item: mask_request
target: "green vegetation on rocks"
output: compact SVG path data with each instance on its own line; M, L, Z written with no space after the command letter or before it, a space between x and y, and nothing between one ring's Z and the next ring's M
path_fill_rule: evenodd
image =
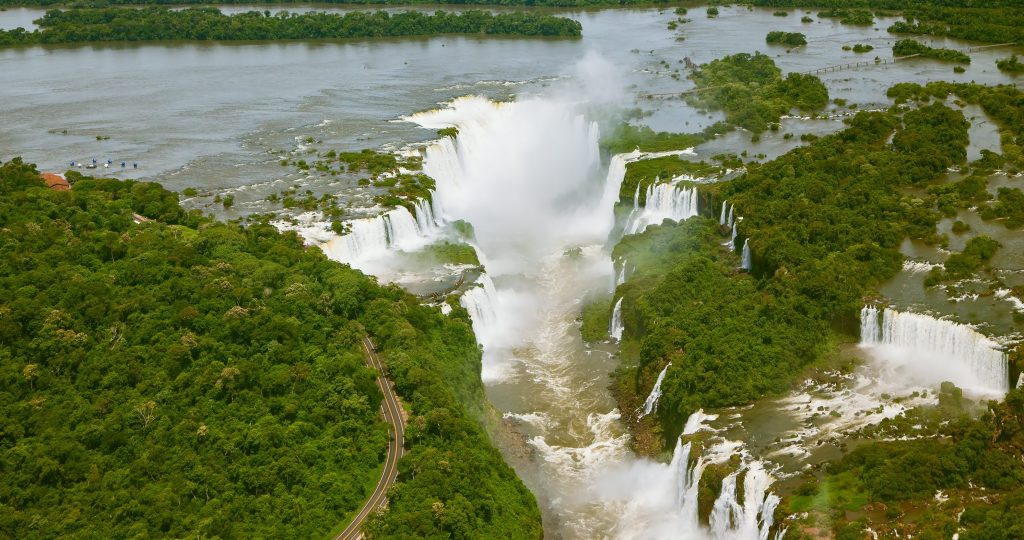
M632 202L636 194L640 205L646 204L646 188L657 180L668 181L678 176L688 176L695 179L702 178L708 178L720 175L723 171L721 167L701 161L690 161L681 156L667 156L658 158L640 160L627 164L626 171L620 189L620 199L625 202Z
M384 11L370 12L327 13L323 12L296 13L280 12L274 15L256 11L227 16L216 8L191 8L176 10L160 7L122 8L50 10L37 23L40 29L30 32L19 29L0 32L0 46L119 41L194 40L196 41L334 39L347 38L370 39L374 38L447 34L469 34L562 37L580 37L581 23L570 19L532 12L512 12L496 14L477 10L454 13L439 11L432 14L411 11L392 14Z
M1007 228L1016 229L1024 226L1024 192L1019 188L1000 187L997 191L997 199L995 203L990 206L981 209L981 214L983 218L988 220L995 219L1002 219Z
M1001 246L999 242L987 236L979 236L970 239L966 244L962 252L951 255L946 261L943 268L934 268L924 282L927 287L942 282L967 278L972 276L987 264Z
M729 124L746 129L756 134L763 132L772 124L778 123L781 116L795 109L803 111L814 111L823 109L828 103L828 90L816 76L789 72L784 79L781 71L770 57L759 53L753 54L741 53L722 58L700 66L691 76L698 90L686 96L694 106L723 110Z
M811 478L781 504L784 513L807 512L795 534L808 526L820 532L822 525L838 538L859 537L865 528L883 526L895 536L913 535L923 538L945 538L957 533L965 539L1012 538L1024 534L1020 514L1024 509L1024 468L1021 458L1024 452L1024 393L1016 388L1010 391L1002 403L990 402L985 413L976 419L951 409L945 402L961 392L950 383L943 383L938 406L930 407L947 416L935 433L927 438L876 442L860 446L836 462L828 465L822 478ZM873 507L886 512L872 512Z
M982 151L985 168L993 170L1006 164L1019 169L1024 167L1024 92L1010 85L988 86L976 84L962 84L943 82L933 82L923 86L915 83L900 83L889 89L887 95L899 104L913 101L920 104L926 103L931 100L944 101L951 96L955 96L965 103L979 105L987 115L994 119L998 125L1002 155Z
M779 44L793 47L802 46L807 44L806 36L804 34L800 33L777 31L770 31L766 37L766 42L770 44Z
M847 120L848 128L762 165L748 164L748 172L734 180L701 189L712 201L704 207L718 209L723 199L733 203L739 216L737 246L749 241L752 253L753 273L737 272L738 257L720 246L729 233L707 219L694 219L675 226L650 227L644 234L625 238L615 249L615 258L628 260L637 270L618 290L623 297L624 351L637 348L616 376L616 392L622 410L636 410L660 369L672 361L662 386L663 393L657 415L665 441L673 441L690 413L699 408L739 405L788 387L793 377L827 350L835 328L853 327L865 294L900 270L903 258L898 247L905 237L935 240L938 217L934 203L903 194L899 188L931 182L949 166L965 162L968 124L961 114L938 103L903 112L862 112Z
M832 9L818 13L819 18L839 18L840 23L849 25L868 26L872 25L874 21L871 12L863 10Z
M389 435L377 412L382 397L360 352L360 338L372 335L408 413L407 453L399 463L398 483L390 490L388 510L372 519L371 536L541 538L540 515L534 499L493 447L479 422L485 408L478 349L466 311L457 307L448 318L395 287L381 287L374 280L303 245L301 239L259 220L244 227L215 221L178 207L177 196L155 184L69 176L71 191L48 190L34 168L16 159L0 166L0 422L0 536L14 538L87 537L324 537L349 521L376 484ZM134 224L133 212L154 220Z
M1013 55L1010 57L1002 59L996 61L996 64L999 70L1011 73L1024 73L1024 63L1020 62L1017 55Z
M917 56L952 62L967 63L971 62L970 56L963 52L942 48L932 48L912 39L904 39L896 42L893 46L893 54L897 57Z
M687 134L663 132L656 132L647 127L637 127L626 124L609 134L601 142L611 153L627 153L638 149L644 152L658 152L678 150L692 147L705 141L706 137L701 134Z

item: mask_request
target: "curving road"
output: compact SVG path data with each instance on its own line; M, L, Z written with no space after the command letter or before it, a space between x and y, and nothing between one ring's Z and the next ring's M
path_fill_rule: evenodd
M336 536L334 540L354 540L362 537L361 526L372 512L385 503L387 490L397 479L397 464L404 451L404 422L398 400L391 383L385 376L383 366L375 351L375 347L368 337L363 337L362 344L367 364L378 372L377 383L384 397L381 408L384 418L392 427L392 434L382 475L375 489L365 504L346 529Z

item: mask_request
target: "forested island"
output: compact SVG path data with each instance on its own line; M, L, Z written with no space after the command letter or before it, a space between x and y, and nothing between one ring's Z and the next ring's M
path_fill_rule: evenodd
M537 503L490 442L481 425L487 409L479 376L480 355L466 312L460 308L447 317L396 287L384 287L259 219L245 225L219 222L182 209L175 195L156 184L69 175L70 191L48 189L33 166L15 159L0 165L0 439L0 535L13 538L84 536L322 537L343 527L374 487L389 437L377 413L382 396L358 349L361 336L373 336L409 414L406 455L399 463L399 480L389 493L389 509L374 518L369 528L373 536L541 538Z
M899 106L887 111L860 113L846 120L846 130L816 140L767 163L746 163L746 173L734 180L700 187L704 216L648 228L643 234L627 236L616 246L613 259L630 262L631 275L617 290L622 299L624 362L616 374L614 389L622 411L644 411L644 399L658 380L660 400L655 413L628 415L637 451L655 456L672 446L693 410L747 405L764 396L785 392L809 365L832 356L840 344L857 338L856 321L865 297L901 270L900 244L906 237L936 244L944 241L935 228L942 216L977 205L984 219L1002 219L1008 228L1020 226L1019 211L1008 209L1023 199L1019 189L1001 188L995 196L986 191L987 178L998 168L1014 174L1023 167L1021 113L1024 93L1012 86L936 83L924 85L898 84L887 93ZM784 503L781 516L810 512L805 522L830 529L841 538L859 538L862 531L911 512L928 512L926 520L897 521L900 531L948 535L959 530L962 538L987 538L1020 528L1024 473L1020 459L1023 410L1020 391L1013 391L979 418L958 388L944 386L938 406L920 408L877 427L873 434L904 435L911 425L934 439L870 443L828 466L821 480L809 474ZM1000 247L997 241L978 235L928 276L926 287L974 277ZM1003 154L985 153L979 161L967 163L968 123L961 112L944 104L953 97L960 104L978 104L999 126ZM673 157L627 165L627 178L643 187L680 171L710 172ZM937 489L955 493L969 506L959 523L931 502ZM735 469L727 466L705 470L708 486L700 488L703 520L719 493L716 482ZM714 211L727 201L741 218L732 241ZM739 96L735 101L705 100L704 105L730 112L753 100ZM951 166L963 169L964 179L948 184L930 185ZM584 316L584 336L597 336L608 320ZM873 505L889 509L884 517L844 518L842 509L862 516ZM970 502L980 488L1000 502L996 506ZM725 61L728 57L697 68L694 77ZM924 200L906 190L928 185ZM741 79L762 71L747 62ZM750 261L739 261L740 246L750 250ZM622 203L633 204L631 191L622 190ZM799 530L790 529L786 537L803 538Z
M581 23L570 19L531 12L493 13L476 10L455 13L439 11L432 14L411 11L392 14L384 11L373 12L327 13L250 12L227 16L216 8L192 8L176 10L161 7L131 8L50 10L37 22L39 30L29 32L19 29L0 31L0 46L93 42L182 40L203 41L274 40L372 38L450 34L468 34L551 37L580 37Z

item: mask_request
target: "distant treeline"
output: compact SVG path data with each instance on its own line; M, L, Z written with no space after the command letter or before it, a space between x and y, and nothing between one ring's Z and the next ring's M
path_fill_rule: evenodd
M318 3L346 5L421 5L425 4L466 5L544 6L555 7L642 5L669 4L669 0L318 0ZM0 6L50 6L87 7L95 8L122 5L210 5L209 0L0 0ZM241 4L245 5L270 4L305 3L299 0L227 0L215 2L219 4Z
M161 7L123 8L52 10L36 22L40 29L32 32L17 29L0 33L0 46L113 41L206 40L282 40L348 38L370 38L448 34L473 34L523 36L580 37L582 28L579 22L571 19L536 13L520 12L495 14L478 10L453 13L439 11L432 14L417 12L388 13L383 11L339 13L312 12L299 14L284 12L275 13L255 11L233 15L225 15L216 8L190 8L176 11Z
M749 0L752 5L773 8L820 8L835 11L840 10L865 9L901 12L910 22L898 22L887 29L894 33L938 35L994 43L1024 42L1024 1L1017 0L784 0Z

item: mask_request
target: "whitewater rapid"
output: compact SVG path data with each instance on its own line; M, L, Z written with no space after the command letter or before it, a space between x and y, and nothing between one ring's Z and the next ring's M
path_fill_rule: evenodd
M633 152L612 156L604 166L598 150L599 128L576 102L547 98L531 98L498 104L476 96L458 99L441 109L412 115L406 119L429 129L458 128L458 137L446 137L425 148L424 172L436 180L432 212L438 222L464 221L472 225L479 254L486 261L487 274L462 298L484 352L483 375L490 398L524 437L533 456L516 468L545 508L545 528L554 536L565 538L762 538L771 526L776 497L770 493L772 477L759 462L746 455L732 479L746 478L750 493L723 492L720 511L708 526L697 519L696 486L703 464L726 461L740 448L736 443L700 450L680 440L670 464L637 458L628 448L629 439L607 388L614 359L606 352L583 345L577 320L586 299L608 294L626 278L627 261L613 264L609 252L616 225L614 210L628 163L639 159L686 154L688 150L650 154ZM678 221L698 214L697 188L682 177L647 185L644 205L636 204L620 230L632 235L666 219ZM615 300L608 333L612 339L622 338L622 297ZM644 408L654 412L661 385Z

